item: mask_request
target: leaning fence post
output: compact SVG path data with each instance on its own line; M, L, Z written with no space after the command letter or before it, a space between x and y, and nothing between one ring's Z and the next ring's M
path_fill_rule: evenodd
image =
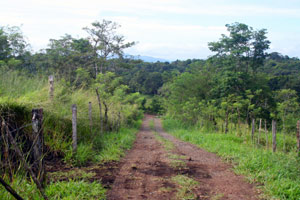
M43 121L43 109L32 109L32 119L33 139L34 137L33 144L33 156L34 160L33 167L33 171L35 172L36 176L42 184L44 182L45 172L45 168L43 158L43 148L44 144L43 131L42 125Z
M49 94L50 100L53 100L54 94L54 77L55 76L51 75L48 77L49 85Z
M76 153L77 149L77 108L76 104L73 104L72 107L72 143L73 153Z
M297 123L297 151L299 157L300 155L300 120L298 120Z
M274 120L272 120L272 136L273 148L273 152L277 151L276 150L276 121Z
M92 125L93 127L92 118L92 104L93 103L89 102L89 109L88 113L89 115L90 129L92 135Z

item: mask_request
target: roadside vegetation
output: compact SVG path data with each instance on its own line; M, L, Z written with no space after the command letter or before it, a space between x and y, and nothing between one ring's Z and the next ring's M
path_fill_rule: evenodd
M1 135L0 144L1 155L0 157L1 163L0 167L1 177L15 189L17 193L25 199L42 199L41 195L33 180L24 168L24 163L20 162L11 145L6 138L8 133L12 134L28 163L32 165L32 148L34 142L32 134L32 108L43 108L43 123L42 127L45 147L43 153L43 159L47 166L58 170L62 168L68 168L69 170L61 172L60 176L65 180L56 179L57 172L49 172L44 183L45 195L50 199L105 199L106 190L101 183L101 180L89 181L95 175L84 168L96 170L102 165L119 160L131 146L135 139L135 135L140 127L143 114L140 108L142 99L139 93L133 93L129 92L128 86L123 83L121 77L117 76L112 72L102 73L104 62L99 60L93 61L100 65L95 74L91 74L88 70L78 67L67 72L64 65L59 66L62 71L52 68L34 70L27 68L29 64L32 68L38 65L38 61L33 62L34 57L26 48L26 43L19 29L14 26L14 32L10 29L1 28L0 35L5 48L0 50L1 55L0 62L0 130ZM77 138L78 146L75 154L72 148L72 112L71 108L73 104L77 104ZM63 49L56 49L56 55L52 57L53 51L47 52L47 59L59 59L50 61L56 67L60 60L65 63L71 54L62 53ZM15 199L1 185L0 190L0 199ZM53 98L49 92L48 74L54 75L54 87ZM103 28L114 24L103 22L103 24L94 24L94 27ZM15 43L11 42L11 34L16 34ZM58 48L58 41L52 41L51 44ZM92 108L89 114L89 102ZM72 66L76 65L74 60Z
M246 133L241 136L238 136L233 132L227 134L216 132L209 132L204 129L193 127L189 127L185 125L178 123L178 121L167 117L163 122L164 129L181 140L194 144L201 148L203 148L220 156L226 161L232 163L236 173L245 175L251 183L258 183L260 189L265 192L265 198L270 199L289 199L294 200L299 199L300 193L300 170L300 160L297 156L297 152L293 151L287 153L283 152L281 148L276 154L272 152L271 148L267 149L264 145L254 149L251 139L250 132ZM282 136L278 138L278 143L282 145L283 141Z
M267 198L288 199L299 199L300 195L299 147L296 136L300 134L297 124L300 112L299 108L299 90L297 85L298 79L294 78L299 72L299 59L285 57L277 53L266 54L266 50L269 48L270 42L267 38L265 29L258 30L241 23L227 24L228 35L224 35L216 42L208 43L209 49L216 53L204 62L194 63L190 69L175 77L160 88L161 100L165 113L164 128L178 138L197 145L212 152L216 153L234 165L235 171L248 177L250 182L257 183L264 192ZM273 138L276 131L276 144Z
M124 51L136 43L125 41L124 36L117 34L118 25L112 21L103 20L94 22L89 26L83 28L89 37L77 38L67 34L57 39L50 39L48 47L38 52L32 52L19 27L0 27L0 140L1 162L0 167L1 177L21 194L30 199L41 198L29 175L24 170L24 163L20 162L7 138L7 133L11 132L25 156L28 163L32 162L31 149L33 143L31 123L32 118L31 113L33 108L43 108L43 132L45 145L43 158L49 166L60 163L71 168L87 167L119 160L131 146L135 139L135 134L141 124L143 112L165 115L164 125L166 129L182 140L196 144L218 154L227 160L233 162L237 172L248 175L251 182L260 182L266 194L275 198L288 199L299 199L299 144L297 149L297 124L300 112L300 59L282 55L277 52L267 53L271 42L267 39L267 29L256 30L245 24L240 23L226 24L228 35L222 35L219 41L209 43L208 47L215 54L207 59L190 59L183 61L148 63L125 56ZM86 175L80 173L83 179L58 182L54 180L46 183L45 194L54 199L105 199L105 190L100 182L89 182L88 178L91 174ZM77 118L78 146L76 154L72 148L72 113L71 108L72 104L77 104ZM271 153L272 139L271 128L275 123L276 121L277 139L277 150ZM49 96L48 75L54 76L54 96ZM0 186L0 200L13 198ZM89 105L93 107L89 115ZM66 191L61 193L55 191Z
M135 134L138 130L141 123L141 113L137 109L137 103L127 103L127 98L131 98L130 94L125 98L123 102L113 100L113 98L118 98L118 96L113 96L108 100L111 108L108 116L108 120L105 132L101 132L99 117L99 109L97 103L96 95L93 89L75 88L66 85L64 81L57 81L55 85L54 100L49 100L48 85L45 78L41 77L27 77L27 74L18 73L13 71L2 71L0 89L1 87L0 108L2 120L10 118L11 126L17 128L31 123L31 108L43 108L44 112L44 121L43 126L45 143L46 147L45 158L46 162L55 166L57 161L56 157L62 159L62 162L71 167L76 167L92 165L114 161L118 161L131 146L135 138ZM49 182L45 188L45 192L48 197L52 199L104 199L106 190L103 187L100 182L90 182L87 180L73 180L71 175L69 181L55 182ZM20 167L10 168L11 172L3 176L4 180L11 183L11 185L24 199L40 199L41 197L34 183L28 179L21 163ZM71 105L77 103L78 111L77 119L78 127L78 147L75 156L72 152L72 116ZM91 129L90 125L88 111L88 102L92 102L93 108L93 125ZM14 199L2 186L0 189L0 199ZM31 130L31 126L19 131L21 133L30 136ZM122 105L122 111L118 122L117 109ZM24 146L23 151L28 157L29 155L26 148ZM51 179L52 173L48 174L50 181ZM17 162L12 158L11 163ZM21 142L21 138L17 138ZM117 128L116 123L119 124Z

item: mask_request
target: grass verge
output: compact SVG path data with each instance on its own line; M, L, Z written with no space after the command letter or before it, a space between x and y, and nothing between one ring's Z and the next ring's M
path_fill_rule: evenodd
M164 129L176 137L184 141L192 143L211 152L216 153L224 159L233 163L236 172L247 176L250 182L256 182L261 183L260 189L263 189L266 198L275 199L279 199L300 200L300 161L295 152L285 153L281 152L273 153L271 151L259 148L255 148L242 138L231 134L211 134L203 133L198 130L185 128L178 126L178 121L170 119L165 119L163 122Z
M70 181L65 181L53 183L49 185L45 188L45 192L49 199L58 200L85 200L94 199L100 200L105 199L106 188L105 190L100 183L96 182L92 182L92 183L84 181L68 180ZM13 182L10 183L12 187L16 190L19 195L25 199L36 200L40 200L42 198L35 185L32 181L22 179L18 177L15 177ZM7 200L15 200L8 192L2 191L2 187L0 190L0 199Z

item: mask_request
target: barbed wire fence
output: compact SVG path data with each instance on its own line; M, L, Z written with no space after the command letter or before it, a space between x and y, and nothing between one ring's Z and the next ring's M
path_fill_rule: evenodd
M0 113L0 135L1 133L0 142L0 149L3 153L4 157L0 157L1 162L0 165L0 172L2 172L2 178L0 175L0 182L9 193L17 199L22 199L22 198L9 184L4 181L3 177L7 173L11 182L14 170L24 168L25 170L33 180L44 199L47 200L48 198L45 194L44 190L46 173L44 158L47 153L44 148L43 121L43 109L32 109L31 123L27 123L18 127L18 125L14 124L9 112L5 113ZM93 115L92 102L87 102L88 109L78 110L76 104L73 104L72 108L70 108L70 115L72 112L72 148L74 155L76 152L78 139L77 134L77 123L78 119L81 121L89 121L90 131L92 137L97 133L93 132L93 128L95 125L100 126L100 134L107 130L116 131L120 129L122 121L122 116L120 110L122 110L122 105L118 111L110 110L111 114L111 120L108 120L107 112L109 106L105 104L106 110L106 116L101 115L101 106L99 107L100 117L100 121L98 124L94 118L93 120ZM54 76L49 76L49 97L50 101L54 101ZM24 129L30 128L31 126L32 132L31 137L24 133ZM103 124L103 117L106 117L105 124ZM98 102L99 106L103 104L103 102Z

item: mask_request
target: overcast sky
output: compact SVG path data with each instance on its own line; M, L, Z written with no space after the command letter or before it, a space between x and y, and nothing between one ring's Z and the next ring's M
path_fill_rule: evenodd
M276 51L292 57L300 57L300 0L294 0L178 0L0 0L0 26L20 26L24 34L35 51L46 47L50 38L57 39L67 33L75 37L85 37L86 35L82 28L90 25L93 21L105 19L117 22L122 27L117 31L129 41L135 41L139 43L125 52L132 55L141 55L162 58L170 60L194 58L206 58L214 53L209 51L206 43L219 40L222 33L226 33L225 24L237 22L244 23L256 29L266 28L268 32L268 38L271 42L271 51Z

